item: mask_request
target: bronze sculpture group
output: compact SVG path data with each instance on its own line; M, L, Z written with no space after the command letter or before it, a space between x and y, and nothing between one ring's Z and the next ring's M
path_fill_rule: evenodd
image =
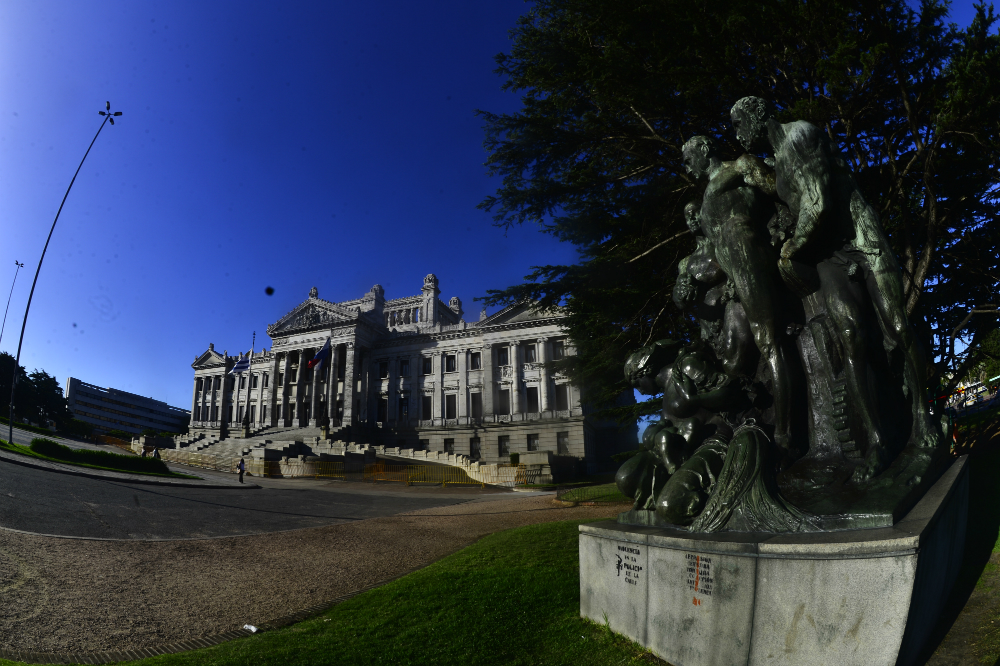
M634 387L647 394L663 393L661 419L646 429L640 451L621 466L616 478L619 488L636 502L622 522L683 526L693 531L801 531L889 525L917 499L945 463L944 434L933 422L924 396L925 360L907 319L901 273L877 215L862 195L851 172L822 130L805 121L779 124L766 101L751 96L738 101L730 112L737 139L748 153L724 162L713 138L695 135L682 148L686 173L705 184L703 198L684 207L686 220L696 239L696 250L681 261L673 296L675 304L698 320L701 338L685 344L662 339L630 355L625 370Z

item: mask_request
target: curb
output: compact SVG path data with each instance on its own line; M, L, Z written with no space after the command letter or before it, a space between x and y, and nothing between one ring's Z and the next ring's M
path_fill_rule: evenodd
M17 460L14 453L7 455L0 455L0 461L22 466L58 473L107 481L114 481L176 487L219 489L226 489L261 488L257 484L250 483L227 485L208 482L196 483L186 480L175 480L153 477L143 477L126 473L89 471L85 468L68 468L44 461Z

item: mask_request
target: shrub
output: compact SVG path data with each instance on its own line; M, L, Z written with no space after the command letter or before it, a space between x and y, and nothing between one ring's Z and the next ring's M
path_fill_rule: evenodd
M30 445L30 449L37 454L58 460L119 470L161 474L170 474L169 470L163 460L149 457L145 458L101 451L74 449L43 438L34 438Z

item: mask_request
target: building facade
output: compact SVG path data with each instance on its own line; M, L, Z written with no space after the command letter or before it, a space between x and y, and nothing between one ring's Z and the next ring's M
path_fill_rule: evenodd
M464 320L460 299L441 300L436 276L428 274L418 295L386 301L383 288L377 284L360 299L336 303L320 299L316 287L301 304L266 329L273 347L253 353L250 372L237 377L228 373L239 357L217 352L212 345L193 361L192 430L230 434L248 413L254 432L317 427L329 416L331 428L362 430L369 443L455 453L488 462L507 462L511 453L550 452L594 471L607 466L610 454L635 446L637 433L589 418L581 403L580 390L563 375L550 371L544 363L575 353L561 325L564 315L558 311L540 312L525 304L513 305L471 324ZM306 365L329 339L332 352L318 373Z
M117 389L99 387L69 376L65 384L64 395L74 418L92 425L97 433L119 430L139 435L144 429L152 429L158 432L182 433L187 429L191 414L187 410L169 405L163 402Z

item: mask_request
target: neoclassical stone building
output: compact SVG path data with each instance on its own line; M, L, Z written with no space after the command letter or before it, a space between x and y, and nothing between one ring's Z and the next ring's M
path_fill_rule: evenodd
M228 373L238 358L210 347L196 358L191 430L234 435L247 409L255 432L265 433L316 427L328 415L335 438L338 428L349 429L371 443L467 455L485 462L507 461L510 453L546 452L582 463L591 471L607 467L610 454L636 446L636 431L622 431L616 425L598 422L584 412L579 389L564 376L545 369L544 362L575 353L561 326L562 312L533 310L526 304L512 305L474 323L465 322L459 298L441 301L437 277L428 274L419 295L387 300L379 284L359 299L336 303L321 299L314 287L308 298L266 330L274 345L253 355L251 369L238 382ZM307 368L308 361L330 340L332 352L319 372Z

